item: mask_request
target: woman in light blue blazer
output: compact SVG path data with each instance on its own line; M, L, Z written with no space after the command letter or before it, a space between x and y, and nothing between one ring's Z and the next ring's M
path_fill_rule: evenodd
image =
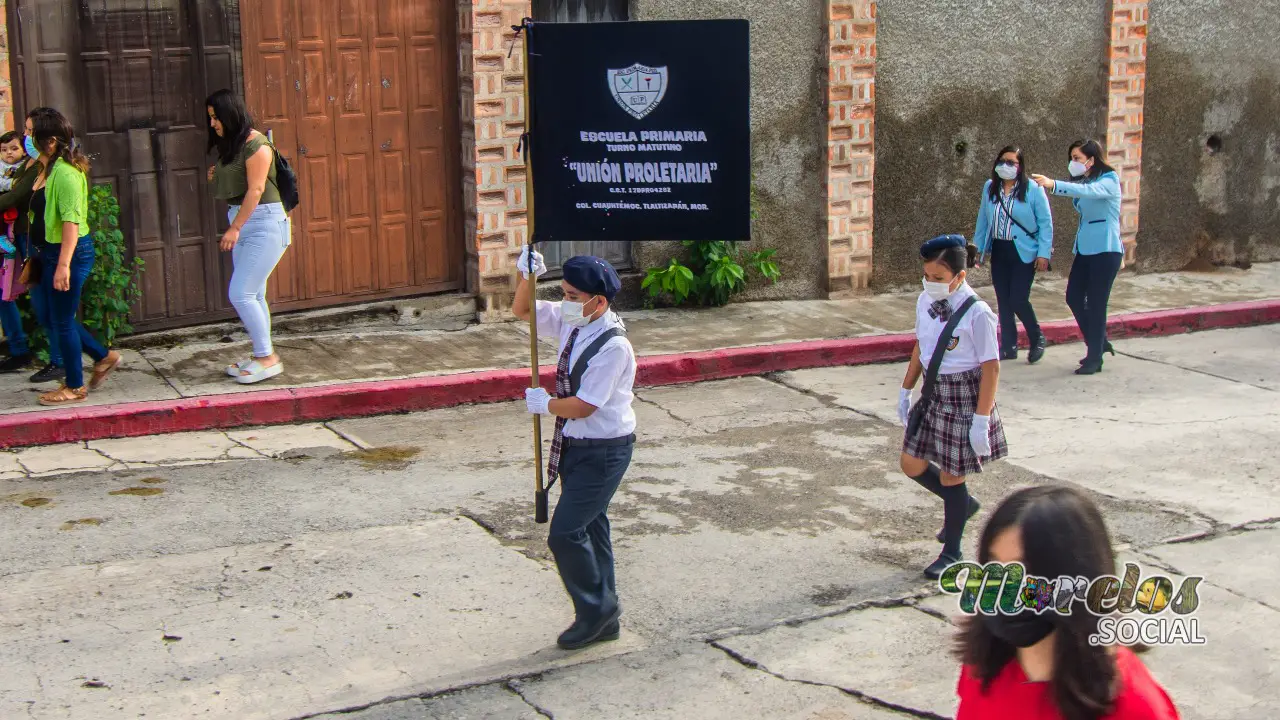
M1056 181L1041 175L1033 175L1033 180L1054 195L1070 197L1081 217L1073 249L1074 257L1066 291L1066 301L1073 313L1088 350L1075 374L1092 375L1102 370L1104 352L1116 353L1106 338L1107 306L1113 283L1122 264L1123 250L1120 233L1121 187L1118 173L1105 162L1103 148L1095 140L1083 140L1071 144L1069 170L1073 181Z
M991 275L997 299L1000 328L1000 360L1017 360L1017 319L1021 320L1028 339L1028 362L1034 364L1043 357L1046 343L1030 301L1030 294L1036 272L1047 270L1052 251L1052 219L1045 189L1028 181L1024 152L1014 145L1000 151L993 165L991 177L984 186L973 241L984 261L990 253Z

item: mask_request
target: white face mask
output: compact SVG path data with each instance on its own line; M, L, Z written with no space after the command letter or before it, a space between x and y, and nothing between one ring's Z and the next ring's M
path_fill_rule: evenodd
M941 282L931 282L925 279L922 282L924 290L933 301L941 301L946 299L951 295L952 291L949 283Z
M1072 160L1069 164L1068 171L1072 177L1079 177L1084 175L1088 169L1086 165L1078 161Z
M561 303L562 321L572 327L579 328L584 327L592 322L591 314L584 314L585 310L585 304L565 300Z
M1016 165L1012 165L1001 163L995 169L996 174L1003 180L1013 180L1017 178L1018 174L1018 168Z

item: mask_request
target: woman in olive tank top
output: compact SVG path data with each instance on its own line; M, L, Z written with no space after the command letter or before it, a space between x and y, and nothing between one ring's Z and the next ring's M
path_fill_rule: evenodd
M220 241L221 250L232 252L233 271L227 293L253 343L252 357L228 366L225 372L241 384L252 384L282 374L284 367L272 344L269 306L266 299L268 279L290 243L290 220L282 204L276 180L274 151L265 135L253 129L253 122L242 100L227 89L210 95L206 103L209 120L209 151L216 152L218 159L208 172L216 199L227 202L229 227Z

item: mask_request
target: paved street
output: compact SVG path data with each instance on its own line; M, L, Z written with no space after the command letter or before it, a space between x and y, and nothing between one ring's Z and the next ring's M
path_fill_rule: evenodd
M814 370L638 391L640 447L612 512L624 617L622 639L573 654L553 646L572 614L533 516L530 426L521 402L306 426L133 439L0 452L0 718L177 718L406 720L412 718L585 719L790 718L879 720L952 717L957 665L948 655L955 601L938 595L919 571L937 555L941 503L899 474L895 406L903 365ZM1053 346L1043 364L1005 363L999 399L1012 454L972 484L985 507L968 532L967 554L989 509L1016 487L1050 481L1076 482L1095 493L1123 558L1176 575L1204 575L1199 616L1206 646L1156 648L1146 659L1188 720L1280 717L1280 450L1280 325L1120 342L1098 377L1072 376L1082 346Z

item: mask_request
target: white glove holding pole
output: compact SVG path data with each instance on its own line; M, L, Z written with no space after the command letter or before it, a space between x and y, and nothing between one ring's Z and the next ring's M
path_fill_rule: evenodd
M905 428L908 424L911 405L912 390L905 388L901 388L898 406L898 416L900 421Z
M526 389L526 402L528 413L539 415L544 415L549 413L549 403L552 399L551 395L542 387Z
M517 263L517 269L522 273L524 278L528 279L530 275L530 264L529 260L530 250L530 245L524 245ZM536 277L546 273L547 267L541 254L535 251L532 252L533 262L533 271Z
M975 414L969 432L969 439L972 447L976 455L980 457L989 457L991 454L991 448L989 436L990 421L990 417Z

